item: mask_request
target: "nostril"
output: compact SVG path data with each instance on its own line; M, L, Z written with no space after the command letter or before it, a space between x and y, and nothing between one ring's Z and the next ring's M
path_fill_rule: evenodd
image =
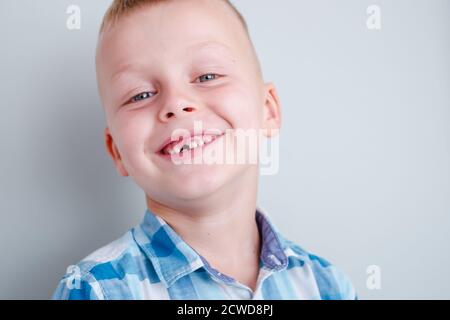
M183 109L184 111L188 112L192 112L194 109L190 107L187 107Z

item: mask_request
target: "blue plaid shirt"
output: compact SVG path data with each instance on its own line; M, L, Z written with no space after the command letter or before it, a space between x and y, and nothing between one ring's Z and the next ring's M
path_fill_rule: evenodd
M262 241L259 274L255 291L213 268L207 261L185 242L179 236L165 221L147 209L142 223L129 231L121 238L94 252L76 265L69 267L53 295L52 299L195 299L213 299L217 300L234 299L252 299L257 300L268 299L358 299L355 291L347 276L333 265L322 258L307 252L280 234L269 220L267 215L259 207L256 211L256 219Z

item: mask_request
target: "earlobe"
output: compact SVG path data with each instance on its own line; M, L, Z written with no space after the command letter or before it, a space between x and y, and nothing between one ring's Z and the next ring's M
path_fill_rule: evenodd
M125 177L129 175L124 166L123 165L120 154L115 144L112 136L108 127L106 127L104 132L105 140L105 145L108 153L112 159L120 175Z
M279 98L277 93L276 88L273 83L269 83L265 85L266 96L265 100L263 116L263 128L267 130L266 136L269 137L275 136L281 128L281 106Z

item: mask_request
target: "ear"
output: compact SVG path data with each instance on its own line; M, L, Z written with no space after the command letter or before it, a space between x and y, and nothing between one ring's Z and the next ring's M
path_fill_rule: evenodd
M267 137L272 137L276 135L281 127L281 107L277 92L275 87L273 83L268 83L264 85L265 96L265 100L263 112L263 123L262 127L266 132L263 134Z
M116 168L120 175L125 177L129 175L125 168L121 159L120 154L115 144L114 143L113 138L108 127L106 127L104 132L105 136L105 140L106 148L108 153L111 157L116 167Z

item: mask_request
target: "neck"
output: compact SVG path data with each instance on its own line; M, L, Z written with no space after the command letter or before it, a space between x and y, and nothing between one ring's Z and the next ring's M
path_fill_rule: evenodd
M220 195L213 195L211 199L204 200L212 205L200 205L179 209L170 208L154 201L147 197L148 208L157 215L164 219L181 238L200 254L214 267L230 274L243 266L257 266L259 261L260 245L260 236L255 218L257 194L258 169L251 168L228 186L224 187Z

